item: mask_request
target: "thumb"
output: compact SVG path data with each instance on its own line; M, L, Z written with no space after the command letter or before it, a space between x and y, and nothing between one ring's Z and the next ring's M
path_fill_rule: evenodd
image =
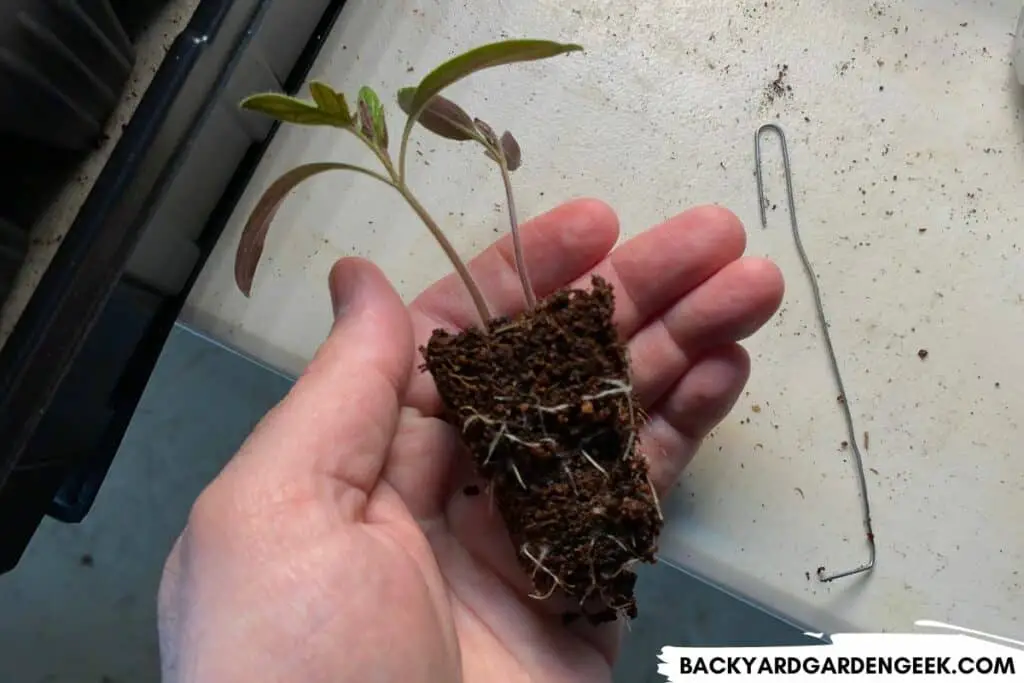
M401 399L408 382L413 359L413 332L407 309L395 290L375 265L362 259L350 258L339 260L330 272L329 285L336 318L330 334L284 400L265 419L244 449L271 467L289 469L283 476L327 475L340 482L369 492L377 482L396 429Z

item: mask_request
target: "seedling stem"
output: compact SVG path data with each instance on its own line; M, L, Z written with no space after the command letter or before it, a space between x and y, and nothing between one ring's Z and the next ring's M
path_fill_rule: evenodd
M245 226L236 256L235 275L237 285L248 297L270 223L280 204L295 186L314 175L330 170L354 171L389 185L399 193L432 234L468 290L485 332L492 316L481 289L439 225L407 184L406 163L409 140L417 122L443 137L460 141L474 141L484 146L486 155L498 164L506 195L515 262L528 310L536 306L536 297L528 276L513 195L510 174L521 164L521 151L514 137L507 131L499 138L490 126L439 95L444 88L478 71L498 65L538 60L580 50L581 46L541 40L508 40L481 46L449 60L429 73L417 87L399 90L397 101L408 116L401 136L397 170L388 151L388 134L384 109L376 93L367 86L360 87L354 113L343 94L316 80L309 85L313 103L277 93L254 94L242 102L243 108L264 113L282 122L335 127L352 133L369 148L387 172L387 176L363 167L344 163L318 163L299 166L284 174L261 197Z

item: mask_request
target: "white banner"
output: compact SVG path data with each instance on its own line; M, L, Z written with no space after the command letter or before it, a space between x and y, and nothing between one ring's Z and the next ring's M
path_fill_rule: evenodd
M934 621L918 621L915 625L943 629L945 633L835 634L826 639L822 634L806 634L821 640L822 644L776 647L663 647L658 671L669 683L695 683L702 681L750 680L754 678L784 679L788 681L842 682L909 680L922 681L955 680L959 682L1024 680L1024 643L1006 638Z

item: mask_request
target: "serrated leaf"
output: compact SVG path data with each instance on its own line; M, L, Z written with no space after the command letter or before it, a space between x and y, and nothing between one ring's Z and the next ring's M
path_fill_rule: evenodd
M442 137L457 141L465 141L474 139L473 120L460 106L440 95L435 95L428 103L418 118L418 123L428 130ZM411 111L411 106L416 89L412 87L399 89L397 97L400 108L408 115Z
M503 151L507 167L510 172L518 169L521 165L522 156L520 146L514 137L509 131L505 131L500 140L500 144Z
M388 147L388 135L384 110L379 98L373 89L364 85L359 92L359 110L360 124L364 135L374 141L382 150Z
M354 171L369 175L375 175L360 167L342 163L323 162L306 164L295 168L285 173L272 183L259 199L243 228L236 254L234 273L236 285L247 298L250 294L255 274L270 226L281 204L291 191L302 182L314 176L327 171L338 170Z
M312 103L293 97L278 93L260 93L245 98L239 105L244 109L261 113L283 122L301 125L323 125L345 127L349 122L342 120L340 116L322 110Z
M328 85L317 81L312 81L309 85L309 90L317 105L321 110L330 114L337 116L349 124L353 121L351 113L344 95L336 91Z
M432 98L445 88L472 74L491 67L506 64L539 60L584 49L580 45L559 43L551 41L530 39L513 39L480 46L453 58L433 70L424 77L417 87L409 107L411 111L410 116L414 120L418 118Z

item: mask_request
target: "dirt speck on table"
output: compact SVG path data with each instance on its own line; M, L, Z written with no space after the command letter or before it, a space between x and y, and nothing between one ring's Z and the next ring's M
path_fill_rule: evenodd
M775 79L768 83L764 91L764 100L766 104L771 104L780 99L792 94L792 86L785 81L788 74L788 64L784 64L779 67Z

